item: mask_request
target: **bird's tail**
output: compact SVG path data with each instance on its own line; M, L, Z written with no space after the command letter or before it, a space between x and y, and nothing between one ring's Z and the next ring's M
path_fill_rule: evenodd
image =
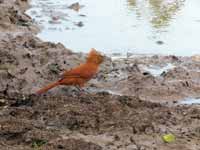
M61 84L60 83L59 81L52 83L39 90L35 93L40 94L41 94L46 92L51 89Z

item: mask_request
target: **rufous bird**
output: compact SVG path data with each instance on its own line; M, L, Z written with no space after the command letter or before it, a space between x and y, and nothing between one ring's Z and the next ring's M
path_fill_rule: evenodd
M79 87L83 87L85 84L86 83L96 75L98 71L98 69L100 65L103 61L104 57L98 52L93 48L92 48L88 55L88 56L85 63L78 66L70 70L66 70L62 76L63 77L59 80L44 87L36 92L37 94L41 94L44 93L53 88L60 85L74 86Z

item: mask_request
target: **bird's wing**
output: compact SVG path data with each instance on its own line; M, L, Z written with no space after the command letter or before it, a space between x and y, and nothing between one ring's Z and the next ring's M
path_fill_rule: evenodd
M93 67L88 65L88 64L83 64L79 66L70 70L65 71L62 76L64 78L68 77L79 78L86 78L86 79L91 77L95 72L93 71L96 71L92 68Z

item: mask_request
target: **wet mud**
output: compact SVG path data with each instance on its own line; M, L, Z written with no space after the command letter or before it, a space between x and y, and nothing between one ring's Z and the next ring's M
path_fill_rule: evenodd
M200 150L200 109L199 105L182 105L177 102L187 97L200 98L200 60L198 56L190 57L162 56L132 55L122 58L114 59L107 57L105 61L101 66L98 75L88 83L83 92L78 91L76 88L60 86L53 89L43 95L35 95L35 91L49 83L59 79L60 75L65 69L69 69L85 61L86 54L80 53L75 53L71 50L67 49L60 43L56 44L42 41L34 35L40 30L24 12L29 6L27 0L0 0L0 55L0 149L5 150L24 150L35 149L54 150L58 149L75 150L105 150L109 149L114 150L119 149L124 150L176 150L180 149L185 150ZM176 136L176 140L171 143L166 143L162 140L162 136L170 133Z

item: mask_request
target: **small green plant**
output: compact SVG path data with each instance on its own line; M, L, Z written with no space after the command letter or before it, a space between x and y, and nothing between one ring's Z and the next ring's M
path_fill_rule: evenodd
M31 147L35 150L41 150L40 146L41 148L41 146L46 144L48 142L46 140L36 139L37 140L33 140L32 145Z

